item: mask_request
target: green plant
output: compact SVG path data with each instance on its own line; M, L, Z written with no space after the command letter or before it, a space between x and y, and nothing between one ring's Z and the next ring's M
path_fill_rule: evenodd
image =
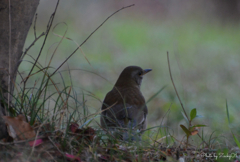
M188 119L182 112L184 119L185 117L186 122L187 120L188 125L187 127L183 125L180 125L180 126L185 133L187 137L187 143L188 145L188 140L190 136L196 135L198 132L198 128L200 127L204 127L207 125L202 125L196 124L198 125L192 125L193 118L194 120L197 116L197 112L196 108L195 108L191 110L190 115L190 120L188 120Z

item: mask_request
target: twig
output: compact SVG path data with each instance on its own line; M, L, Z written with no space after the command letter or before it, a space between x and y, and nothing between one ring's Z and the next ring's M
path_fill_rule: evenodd
M177 90L172 77L170 65L169 54L167 51L167 56L169 71L171 80L175 91L179 101L183 110L186 117L187 117L188 121L190 121L184 107L182 102L180 98Z
M23 59L23 58L31 47L35 44L35 42L39 40L41 37L45 35L44 31L42 34L41 34L37 37L35 39L32 43L28 48L26 48L25 52L22 54L21 59Z
M35 66L41 70L38 71L33 74L30 75L32 76L28 76L24 78L21 82L21 83L25 81L25 80L38 73L44 70L50 68L48 67L43 67L38 61L39 66L37 65ZM63 102L64 102L60 92L56 85L51 78L49 78L52 83L59 94ZM48 78L49 76L49 74L48 73L44 73L44 76L45 74ZM30 54L29 57L30 57L35 61L36 61ZM40 93L41 95L41 92L45 89L42 89ZM25 88L24 86L23 91ZM30 63L34 64L31 62L30 62Z
M50 18L47 26L46 33L42 46L38 55L35 62L34 63L28 75L29 76L30 76L33 70L36 65L41 54L44 46L45 46L46 40L47 38L51 27L56 13L59 3L60 0L58 0L54 11ZM25 90L26 84L28 80L28 78L24 81L22 95L22 101L23 99L23 98ZM23 102L20 103L22 103L21 107L23 107Z
M36 64L37 63L40 56L42 52L44 45L45 47L46 40L48 36L49 32L53 22L56 12L57 9L59 4L59 0L58 0L54 11L50 18L49 22L47 26L46 36L45 36L42 46L38 55L35 62L30 71L28 75L32 75L31 74ZM27 80L24 82L27 82L28 78Z
M112 14L103 21L90 35L72 52L73 53L69 55L65 61L63 61L63 62L50 76L50 77L54 75L62 66L64 64L68 61L71 56L72 58L72 55L76 53L76 52L79 48L80 47L84 44L85 44L88 39L103 25L106 21L118 12L124 9L134 6L134 4L130 5L125 7L123 7Z

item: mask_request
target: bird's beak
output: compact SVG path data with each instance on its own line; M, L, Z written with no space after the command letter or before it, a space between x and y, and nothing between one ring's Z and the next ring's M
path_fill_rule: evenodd
M153 70L151 69L144 69L143 71L143 75L144 75L149 72Z

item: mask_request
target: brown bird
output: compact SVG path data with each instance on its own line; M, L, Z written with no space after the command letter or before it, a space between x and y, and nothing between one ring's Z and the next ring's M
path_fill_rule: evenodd
M128 66L123 70L113 88L110 92L108 92L103 102L102 108L101 121L101 126L104 128L111 128L115 127L128 128L136 128L140 130L140 131L146 129L147 123L146 116L147 118L148 110L144 98L140 90L141 83L144 75L153 69L147 69L143 70L143 69L137 66Z

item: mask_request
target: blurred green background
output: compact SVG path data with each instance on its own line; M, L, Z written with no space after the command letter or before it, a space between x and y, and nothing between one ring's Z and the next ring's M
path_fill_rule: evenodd
M112 17L81 47L91 64L87 62L79 49L60 70L64 78L66 86L70 86L72 81L74 89L81 102L84 95L89 111L93 113L100 111L101 105L106 93L111 90L120 73L126 66L135 65L145 68L153 68L152 72L147 74L143 80L142 89L143 94L147 100L165 85L168 85L161 93L148 104L149 111L148 120L149 127L160 125L161 121L166 125L173 129L176 136L182 133L179 125L185 123L181 113L182 109L175 93L170 79L167 61L167 51L169 51L172 74L181 99L188 113L193 108L197 108L198 114L205 116L195 121L196 124L205 124L209 127L203 129L205 134L210 134L214 131L225 137L230 136L226 112L226 98L228 101L232 128L239 139L240 129L239 125L240 87L240 40L239 11L237 7L238 1L206 0L195 1L187 0L180 1L174 0L153 0L149 1L139 0L125 0L121 1L101 0L90 0L86 1L77 0L61 1L52 26L58 25L51 31L39 61L42 65L46 65L61 38L53 34L63 35L67 29L66 36L80 44L111 14L122 7L135 4L135 6L123 10ZM44 31L56 4L57 0L41 0L37 11L38 15L36 26L37 36ZM50 66L56 69L78 46L72 41L63 39ZM43 38L27 53L36 58L42 43ZM30 69L31 64L26 61L21 64L19 71L25 76ZM24 47L29 46L34 39L33 29L31 29ZM41 80L38 75L28 83L28 87L33 87L36 81ZM56 82L62 85L62 81L57 79L61 75L55 74ZM23 59L33 61L28 55ZM68 72L69 68L71 72L71 80ZM170 109L168 115L165 114Z

